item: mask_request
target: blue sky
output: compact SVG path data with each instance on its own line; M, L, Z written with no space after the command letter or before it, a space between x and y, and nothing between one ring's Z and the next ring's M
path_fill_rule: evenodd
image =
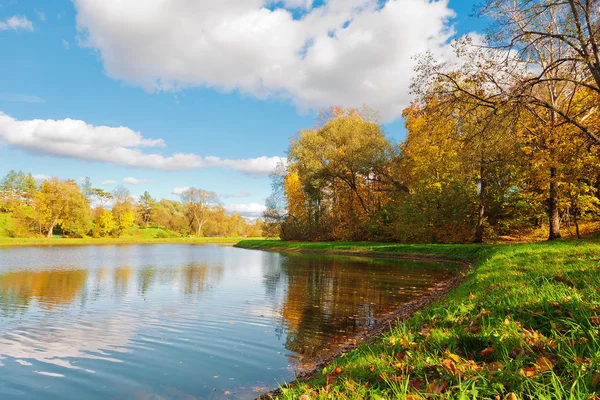
M215 2L199 0L192 11L171 6L166 16L158 7L159 1L75 0L16 0L0 2L0 114L0 175L12 169L63 178L90 177L94 185L109 190L115 186L102 182L128 180L127 187L137 196L147 189L154 197L176 199L173 188L194 186L219 193L229 209L255 216L271 189L267 171L275 157L284 157L291 135L314 124L315 111L329 105L357 106L364 104L380 109L388 136L401 141L405 134L399 110L411 99L406 86L410 79L410 53L431 47L442 55L448 40L446 29L451 28L459 35L483 29L484 23L470 16L474 2L455 0L433 7L425 0L372 1L366 0L335 0L315 2L295 0L267 4L269 9L261 11L263 0L229 0L214 7ZM120 154L119 135L162 141L161 145L129 145L140 154L162 155L155 166L152 161L129 161L129 153ZM163 160L177 153L192 154L193 168L175 160ZM127 132L111 131L115 137L108 144L105 131L96 127L127 128ZM83 148L77 138L82 125L89 136ZM255 168L245 168L245 160L255 159ZM65 119L81 121L81 125L66 124ZM298 57L299 47L306 48L306 54ZM136 12L135 7L145 7L149 12ZM449 8L457 14L449 18ZM219 158L206 162L206 156Z

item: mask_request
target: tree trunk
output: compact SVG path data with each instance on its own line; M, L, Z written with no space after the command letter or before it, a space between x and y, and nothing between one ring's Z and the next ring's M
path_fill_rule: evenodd
M556 173L556 168L550 168L550 175L551 179L550 183L549 198L548 204L549 208L548 210L549 214L549 236L548 240L554 240L561 237L560 228L560 219L558 203L558 196L557 185L555 181Z
M577 239L581 239L581 237L579 227L578 220L577 216L578 210L577 208L573 208L573 217L574 223L576 230L576 235Z
M53 230L55 226L57 221L56 222L56 219L52 222L47 234L47 238L52 238L53 234Z
M475 243L483 243L484 231L484 227L486 207L486 194L487 188L485 176L485 170L483 161L480 166L480 185L479 204L479 208L478 219L475 236Z

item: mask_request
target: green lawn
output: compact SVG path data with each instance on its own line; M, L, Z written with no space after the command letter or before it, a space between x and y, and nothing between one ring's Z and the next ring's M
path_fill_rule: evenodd
M301 252L305 251L345 253L366 253L385 255L402 255L431 256L459 260L472 261L487 254L497 246L495 245L481 245L469 244L465 245L425 244L398 244L366 242L288 242L277 240L254 240L250 239L239 242L236 246L251 249L265 249L272 250Z
M395 398L418 399L425 398L490 399L596 399L600 394L600 243L572 241L519 245L476 246L467 245L427 246L351 243L296 243L243 241L240 246L248 248L299 249L317 249L333 251L367 251L410 254L433 254L446 257L477 260L471 273L461 286L427 309L417 313L371 345L365 345L334 361L309 381L284 389L281 397L285 399L384 399Z
M11 221L10 214L2 213L0 213L0 238L7 237L8 237L9 233L8 229Z
M198 238L194 237L161 238L157 238L133 236L125 236L121 238L54 238L50 239L42 238L12 238L0 237L0 247L21 246L54 245L87 245L96 244L100 245L107 244L197 244L220 243L235 244L242 238L226 237L202 237Z

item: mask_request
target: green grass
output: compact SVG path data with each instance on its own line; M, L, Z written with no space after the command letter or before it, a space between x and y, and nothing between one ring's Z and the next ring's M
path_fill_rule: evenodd
M72 245L91 245L95 244L99 245L112 244L199 244L220 243L233 244L238 242L242 238L228 237L202 237L198 238L194 237L160 238L151 238L135 236L125 236L121 238L54 238L50 239L42 238L10 238L0 237L0 247L21 246L29 246L50 245L54 246L61 245L71 246Z
M424 398L443 399L596 399L600 394L600 243L564 241L554 243L484 246L412 246L381 244L284 243L272 242L270 248L304 249L384 251L411 254L432 254L478 260L469 276L459 287L429 307L403 322L372 344L362 346L329 364L311 380L283 389L282 399L386 399L395 398L418 399ZM244 241L242 247L267 247L267 243Z
M6 213L0 213L0 238L9 236L9 229L11 221L11 215Z
M482 245L468 244L464 245L404 244L381 243L369 242L288 242L277 240L250 240L242 240L236 246L251 249L265 249L283 251L301 251L331 252L341 253L345 252L352 253L366 253L388 255L414 255L429 256L459 260L472 261L486 255L496 247L496 245Z

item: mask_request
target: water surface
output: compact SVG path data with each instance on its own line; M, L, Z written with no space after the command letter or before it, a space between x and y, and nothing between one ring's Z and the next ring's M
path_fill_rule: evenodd
M437 283L455 274L456 266L435 263L309 255L286 255L214 245L145 245L123 246L97 246L8 248L0 249L0 399L146 399L249 398L293 379L295 368L373 323L376 318L421 295Z

